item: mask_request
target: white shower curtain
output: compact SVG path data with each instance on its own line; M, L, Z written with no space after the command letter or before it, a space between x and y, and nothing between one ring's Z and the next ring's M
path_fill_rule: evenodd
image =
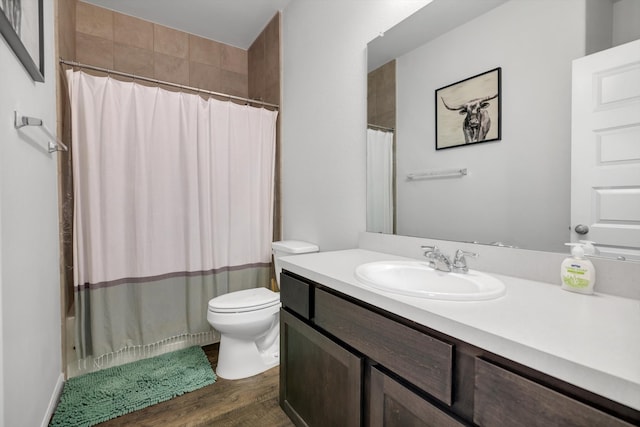
M206 317L208 299L233 290L269 285L272 229L276 112L133 83L69 70L67 76L71 101L74 198L74 258L76 297L76 345L80 358L105 356L132 347L144 347L180 337L211 333Z
M367 129L367 232L393 233L393 133L379 130Z

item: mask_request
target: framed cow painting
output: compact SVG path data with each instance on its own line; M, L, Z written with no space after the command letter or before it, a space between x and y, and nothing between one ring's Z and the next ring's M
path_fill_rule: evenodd
M462 146L484 142L501 140L501 69L499 67L435 90L436 116L436 150Z

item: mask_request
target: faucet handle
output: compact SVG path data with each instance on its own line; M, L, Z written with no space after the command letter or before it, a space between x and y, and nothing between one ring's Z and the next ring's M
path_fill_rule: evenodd
M461 250L462 249L458 249L455 254L455 259L462 258L463 258L466 256L470 256L476 258L479 256L478 254L473 252Z
M441 252L440 251L438 247L434 245L435 246L422 245L421 248L424 252L423 255L427 258L429 265L429 267L434 269L436 268L436 264L435 260L437 256L437 254Z
M460 273L468 273L468 268L466 262L466 256L477 258L479 256L477 253L465 251L458 249L455 254L453 262L453 271Z
M423 248L424 252L425 255L430 252L434 253L438 253L440 252L439 248L435 245L431 246L427 245L422 245L421 248L422 250Z

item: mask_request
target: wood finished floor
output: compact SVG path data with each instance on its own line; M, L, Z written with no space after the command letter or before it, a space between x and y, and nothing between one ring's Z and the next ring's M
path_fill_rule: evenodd
M169 400L117 418L97 425L101 427L129 426L180 427L211 426L222 427L238 426L287 427L294 425L278 405L279 368L277 367L256 376L245 379L232 381L219 378L211 385ZM214 370L217 365L218 343L203 348Z

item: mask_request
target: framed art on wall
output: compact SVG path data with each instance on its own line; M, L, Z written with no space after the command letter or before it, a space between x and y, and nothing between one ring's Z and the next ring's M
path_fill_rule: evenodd
M44 82L44 58L43 35L43 0L0 0L0 32L4 38L33 80L39 82Z
M438 89L435 92L436 114L436 150L490 141L497 141L501 139L501 69L499 67Z

